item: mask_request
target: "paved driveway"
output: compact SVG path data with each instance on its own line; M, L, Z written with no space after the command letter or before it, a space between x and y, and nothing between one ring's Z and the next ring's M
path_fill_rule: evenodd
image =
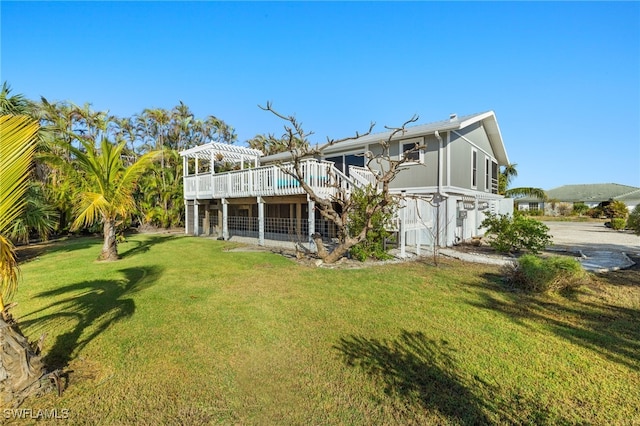
M640 237L628 231L616 231L605 227L604 224L596 222L543 222L550 228L550 234L553 238L554 247L565 247L573 250L577 249L585 251L591 251L595 250L625 252L631 255L640 255Z

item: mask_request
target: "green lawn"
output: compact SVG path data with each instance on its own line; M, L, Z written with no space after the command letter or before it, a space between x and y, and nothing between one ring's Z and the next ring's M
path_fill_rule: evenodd
M530 297L503 289L498 268L443 260L437 268L428 261L339 270L305 267L277 254L262 252L230 252L231 243L182 236L144 235L132 237L119 247L124 259L113 263L97 263L101 240L77 239L51 245L46 252L22 264L22 281L14 313L26 334L35 341L43 332L48 334L44 351L51 366L68 366L67 387L61 398L53 395L26 401L22 408L69 410L71 424L476 424L493 423L526 424L640 424L640 282L612 285L602 278L578 292L562 296Z

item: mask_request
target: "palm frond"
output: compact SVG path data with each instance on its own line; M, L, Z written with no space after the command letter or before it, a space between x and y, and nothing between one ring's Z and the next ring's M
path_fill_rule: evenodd
M33 154L36 146L35 138L38 128L38 124L27 116L0 116L0 233L4 232L21 213L24 206L23 196L28 187L29 170L31 166Z
M505 191L505 196L509 198L513 198L530 197L540 199L545 201L547 197L544 190L540 188L526 187L519 188L515 188L509 189Z
M102 219L110 217L111 208L112 204L108 201L102 193L90 192L85 191L78 194L75 213L76 218L71 227L72 230L77 230L85 226L90 226Z
M4 302L12 297L16 290L18 285L19 270L14 247L10 240L1 235L0 236L0 313L4 308Z
M28 187L28 178L36 143L35 137L38 129L38 124L27 116L11 116L5 115L0 117L0 311L4 309L4 302L15 292L18 282L18 267L13 244L3 235L15 219L20 216L24 207L24 195Z
M50 234L56 226L59 215L51 205L46 200L41 186L37 182L32 182L25 194L26 205L22 215L14 221L8 230L8 234L11 239L28 243L31 234L36 233L42 240L47 240Z

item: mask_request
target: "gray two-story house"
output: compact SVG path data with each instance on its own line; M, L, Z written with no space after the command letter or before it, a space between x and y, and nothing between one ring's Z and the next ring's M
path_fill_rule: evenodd
M493 111L459 117L453 114L446 120L409 127L392 138L389 153L391 157L398 158L417 145L423 148L410 154L410 159L391 183L391 191L398 196L400 207L394 225L402 251L407 246L449 246L483 234L479 227L486 212L511 213L513 208L512 200L506 200L497 193L499 167L509 163L499 127ZM264 157L260 151L231 145L211 143L181 152L184 168L184 193L186 212L186 233L194 235L213 235L228 239L236 236L250 237L260 244L273 240L309 243L311 234L318 233L328 239L336 237L331 224L321 219L298 181L285 171L292 156L287 152ZM366 158L380 154L382 150L381 143L389 138L392 132L382 132L344 141L327 147L320 156L303 160L304 175L316 193L328 197L336 196L336 186L345 189L375 183L375 166L371 170L365 167ZM235 164L236 171L217 172L216 164Z

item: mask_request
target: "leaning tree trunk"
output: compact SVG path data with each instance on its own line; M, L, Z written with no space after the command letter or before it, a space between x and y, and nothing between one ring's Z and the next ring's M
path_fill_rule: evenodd
M58 375L57 371L48 374L40 355L40 348L32 346L26 339L9 313L5 310L0 313L0 408L17 407L29 396L37 396L55 388L54 384L58 385L58 391L60 391Z
M101 254L97 260L104 261L109 261L118 260L119 258L117 251L116 228L114 220L105 220L103 228L104 238L104 242Z
M321 259L323 263L329 264L334 263L344 256L351 248L359 242L359 240L352 238L348 238L336 246L329 252L324 245L321 235L316 233L312 237L315 243L317 250L317 256Z

